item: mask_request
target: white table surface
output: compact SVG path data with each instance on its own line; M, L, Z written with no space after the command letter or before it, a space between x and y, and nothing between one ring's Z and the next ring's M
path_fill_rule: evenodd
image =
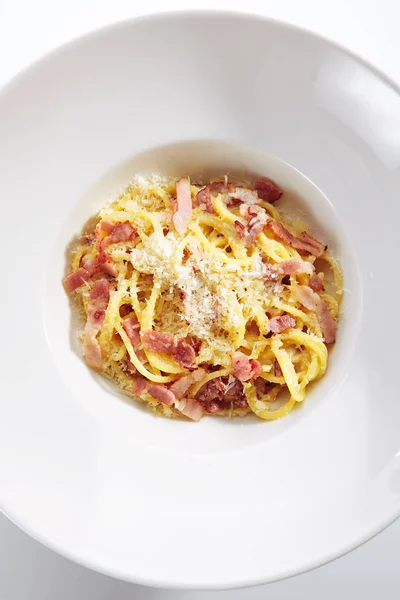
M221 8L263 14L299 25L319 33L346 46L363 57L400 83L400 44L399 27L400 5L399 0L206 0L200 1L178 0L60 0L0 0L0 86L33 61L53 48L88 31L122 19L153 12L187 8ZM388 600L397 600L400 596L400 520L362 547L342 558L319 569L292 579L262 587L228 592L178 592L139 587L92 572L57 555L29 537L0 514L0 600L232 600L291 599L298 596L312 600L361 597Z

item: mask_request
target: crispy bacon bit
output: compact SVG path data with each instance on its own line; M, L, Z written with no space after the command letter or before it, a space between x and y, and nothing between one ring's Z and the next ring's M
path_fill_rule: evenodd
M174 346L175 341L173 336L169 334L161 332L155 331L148 331L143 334L143 343L145 347L149 350L166 354L172 354L172 350Z
M173 221L175 228L179 234L183 235L186 230L192 214L192 202L189 179L183 178L176 183L177 201L174 214L173 215Z
M279 363L277 359L275 357L273 368L274 376L278 377L282 377L283 375L283 373Z
M149 331L144 333L143 338L143 342L145 347L150 350L170 355L172 355L179 365L185 368L189 368L194 367L196 355L193 347L183 339L176 340L173 335L155 331Z
M174 404L176 409L182 413L185 416L197 422L200 420L204 412L203 408L197 400L193 398L184 398L180 399L176 399Z
M225 200L226 206L231 207L229 208L239 206L242 204L241 200L238 199L233 196L228 195Z
M296 321L290 314L285 314L280 316L274 317L269 320L269 326L271 331L275 334L279 334L288 329L295 327Z
M285 275L307 274L311 275L314 271L314 266L311 262L295 259L283 261L277 265L279 270Z
M310 277L309 283L309 287L315 292L319 292L323 290L324 290L324 282L322 278L317 274L315 274Z
M85 268L81 267L76 270L68 275L68 276L64 278L63 283L66 291L69 295L71 293L84 284L89 280L91 276L89 272Z
M211 193L231 193L235 192L236 188L237 187L233 184L229 182L225 181L214 181L209 184L209 188Z
M136 379L135 384L133 390L133 394L140 396L142 394L146 391L147 391L150 384L150 383L146 378L139 376Z
M200 368L186 375L183 376L173 383L171 385L169 389L175 394L176 398L181 399L186 393L191 386L195 383L201 380L206 374L205 369Z
M246 227L240 221L236 220L234 222L234 226L238 235L239 238L243 240L246 236Z
M275 221L269 221L267 225L274 235L280 240L298 250L306 251L317 257L319 257L326 251L327 247L326 245L312 237L306 232L302 232L299 237L296 237L289 232L283 225Z
M125 319L122 323L124 329L133 347L136 348L140 343L140 326L136 317L137 316L132 316L132 317Z
M250 359L243 353L239 351L233 354L232 364L235 375L239 381L244 382L254 378L258 377L262 371L262 367L258 360Z
M169 389L162 385L156 384L151 384L147 392L156 399L165 404L169 406L173 406L175 402L175 395Z
M258 377L255 381L255 385L257 397L261 399L273 389L274 385L274 384L260 377Z
M193 367L195 363L196 355L193 347L188 344L185 340L182 339L177 341L172 350L172 354L177 363L184 368L189 368Z
M87 322L85 326L84 335L84 352L86 363L91 367L99 369L102 365L102 358L100 346L96 338L97 334L101 328L105 315L109 300L109 281L106 279L100 279L92 288L89 295Z
M255 182L254 187L258 194L259 198L268 202L272 204L278 200L282 196L283 192L277 185L277 184L270 179L266 178L260 178Z
M232 375L227 376L229 377L216 378L206 383L201 389L197 395L197 399L207 413L214 413L233 408L236 409L245 408L248 406L246 397L243 390L243 384Z
M329 311L327 303L315 292L309 286L295 286L293 289L293 293L297 301L301 303L307 309L315 312L323 333L326 344L334 343L336 336L336 323Z
M209 187L206 186L197 193L197 198L199 205L200 208L206 212L210 213L214 213L214 210L210 191Z
M120 306L119 313L122 318L126 316L132 311L132 307L131 304L124 304Z
M258 335L257 336L260 334L260 330L258 325L256 321L251 321L247 327L248 332L254 335Z
M260 199L256 191L245 188L237 187L235 191L232 195L233 198L239 200L247 205L252 205L259 204Z

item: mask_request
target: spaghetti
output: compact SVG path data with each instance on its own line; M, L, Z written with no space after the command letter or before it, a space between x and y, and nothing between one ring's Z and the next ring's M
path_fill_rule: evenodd
M159 414L198 420L205 414L240 416L252 412L262 419L273 420L288 414L295 405L303 401L309 384L323 376L327 367L328 345L335 341L336 324L343 287L340 268L325 245L297 226L287 223L275 204L283 192L273 181L263 178L250 185L235 185L226 179L201 185L184 178L177 182L156 177L148 179L137 177L118 199L100 212L93 226L87 228L72 252L70 270L63 283L84 318L85 326L81 335L86 363L113 381L123 392L148 404Z

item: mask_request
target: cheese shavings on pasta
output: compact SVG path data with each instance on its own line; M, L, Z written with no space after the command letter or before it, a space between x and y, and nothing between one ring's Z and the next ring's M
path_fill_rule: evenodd
M261 178L252 185L231 183L227 178L202 184L183 178L178 181L154 176L148 179L137 177L118 199L103 209L86 229L71 253L71 263L63 284L86 323L81 335L86 363L114 382L121 391L147 404L157 413L170 417L186 417L196 421L204 415L242 416L250 412L265 420L273 420L286 415L305 398L309 384L323 376L327 367L329 345L334 342L343 286L340 268L325 244L289 222L275 205L283 192L271 179Z

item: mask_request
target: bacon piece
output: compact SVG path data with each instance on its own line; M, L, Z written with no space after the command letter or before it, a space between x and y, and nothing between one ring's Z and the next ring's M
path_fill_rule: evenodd
M210 183L208 187L209 187L211 193L231 193L235 192L236 188L237 187L233 184L229 182L225 181L215 181Z
M243 408L248 407L246 396L245 396L242 383L231 374L228 378L234 380L230 383L228 383L224 398L225 402L229 403L233 408Z
M177 363L184 368L190 368L194 366L196 357L195 350L184 340L182 339L177 341L172 350L172 354Z
M108 259L103 263L101 263L101 267L104 272L109 275L113 277L117 277L118 273L118 271L116 266L112 261Z
M139 376L135 379L135 384L133 390L133 394L140 396L142 394L147 391L150 384L150 383L146 378Z
M214 211L211 195L209 187L206 186L197 193L197 198L199 205L199 207L203 209L204 211L212 214Z
M311 236L308 232L304 231L300 234L299 238L305 249L316 257L320 257L327 249L327 245Z
M169 406L173 406L175 401L175 395L166 387L162 385L158 384L151 384L147 392L156 399L165 404Z
M235 191L232 195L233 198L239 200L247 205L252 205L259 204L261 199L259 197L256 191L245 188L237 187Z
M243 240L246 236L246 232L247 233L245 225L243 225L240 221L236 220L234 222L234 226L238 235L239 238Z
M283 225L275 221L269 221L267 225L276 237L296 249L308 252L319 258L324 253L327 248L326 245L312 237L306 232L302 232L299 237L296 237L289 232Z
M262 372L262 366L260 362L258 360L254 359L250 359L251 371L251 378L257 378Z
M255 182L254 187L260 199L264 200L272 204L278 200L282 196L283 192L277 185L277 184L270 179L266 178L260 178Z
M121 222L115 225L111 231L107 240L108 244L116 243L135 240L138 235L137 231L133 227L129 221L124 221L126 222Z
M83 268L87 270L89 273L91 277L95 274L99 267L99 257L94 257L96 258L88 258L83 260Z
M66 291L69 295L71 293L84 284L89 280L91 276L89 272L85 268L81 267L74 271L64 278L63 283Z
M190 184L188 178L181 178L176 184L177 199L176 208L173 217L173 222L176 229L179 234L183 235L186 230L192 214L192 201L191 197Z
M293 294L297 301L301 303L306 309L313 311L316 315L321 326L325 341L327 344L334 343L336 336L336 323L329 311L327 303L315 292L309 286L295 286L293 289Z
M193 398L184 398L180 399L176 399L174 403L176 409L184 415L194 421L198 422L201 418L204 412L203 408L197 400Z
M290 260L282 261L277 266L280 271L285 275L305 274L309 274L311 275L314 271L314 266L311 262L295 259Z
M202 368L198 368L187 375L181 377L173 383L171 384L169 389L174 393L177 399L181 399L186 393L191 386L195 383L201 380L206 374L206 370Z
M322 298L321 301L318 305L316 310L316 314L322 329L325 341L328 344L334 343L336 338L336 324L328 308L328 304Z
M257 394L258 399L262 399L265 395L269 393L274 386L274 384L260 377L258 377L255 381L256 394Z
M101 349L96 337L103 323L109 300L109 282L106 278L98 280L90 291L89 296L87 321L85 326L84 335L84 352L86 363L91 367L99 369L102 365L102 360Z
M321 299L310 287L302 285L303 286L292 286L292 291L294 296L297 301L301 303L304 307L311 311L315 312L318 305Z
M206 405L211 402L218 400L222 400L225 393L225 387L222 382L221 378L215 378L204 385L199 392L197 396L197 399Z
M119 274L115 264L110 260L108 255L105 249L106 245L106 240L105 238L100 241L99 248L99 265L103 271L113 277L115 277Z
M132 316L132 317L125 319L122 323L124 329L133 347L136 348L140 343L140 326L136 317L137 316Z
M194 367L196 355L193 347L183 339L175 340L174 336L165 333L154 331L149 331L144 333L143 338L143 342L145 347L150 350L170 355L174 358L179 365L185 368L189 368Z
M108 234L110 234L113 230L115 226L115 224L110 221L106 220L107 219L102 219L100 222L100 229L101 229Z
M233 357L232 364L234 371L235 376L241 381L243 382L247 381L251 379L252 369L250 361L246 355L241 352L236 352Z
M324 284L323 279L317 274L313 274L309 281L309 286L313 291L318 292L324 290Z
M232 408L245 408L248 406L246 397L243 390L243 384L232 375L227 376L229 377L216 378L210 381L203 386L197 395L197 399L207 413L214 413Z
M285 314L280 316L274 317L269 320L269 326L271 331L275 334L279 334L288 329L295 327L296 321L290 314Z
M233 354L232 365L234 370L234 374L240 382L244 382L254 378L258 377L262 371L262 367L258 360L250 359L243 353L239 351Z
M203 413L203 407L193 398L187 398L177 399L172 391L164 386L162 385L154 384L149 386L148 392L149 394L164 404L175 407L182 414L195 421L199 421Z
M143 334L143 343L145 347L149 350L166 354L171 354L175 343L173 335L155 331L148 331Z
M225 200L226 206L231 207L241 206L242 204L241 200L238 199L233 196L229 195L228 195Z
M234 223L236 229L241 239L245 239L247 245L252 245L264 228L268 220L268 216L264 208L257 205L242 204L240 207L240 213L247 221L247 225L242 232L243 225L238 221ZM236 223L239 223L238 227ZM239 234L239 229L241 230Z

